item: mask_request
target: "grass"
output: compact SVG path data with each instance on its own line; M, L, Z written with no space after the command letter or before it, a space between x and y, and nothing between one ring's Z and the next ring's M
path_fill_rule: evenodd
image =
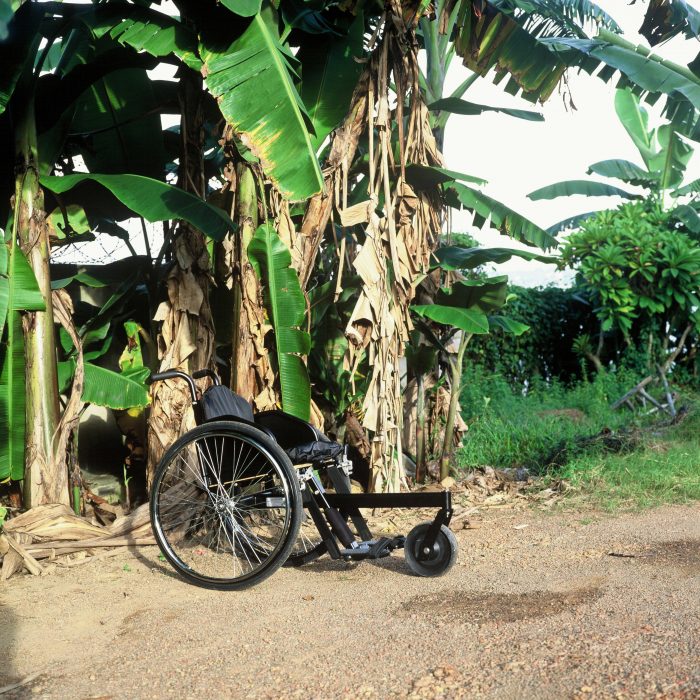
M560 470L559 475L569 482L575 493L583 494L594 506L611 511L621 509L650 507L667 503L682 503L700 499L700 411L697 404L680 425L658 430L651 428L644 431L637 448L626 454L585 454L572 459Z
M581 382L571 387L539 382L530 387L526 396L514 393L505 381L497 376L488 376L478 368L469 368L461 406L470 428L458 457L460 470L488 465L498 468L527 468L534 474L567 481L575 498L583 498L593 506L607 510L648 507L665 503L687 502L700 499L700 401L691 398L684 392L690 412L675 426L663 426L658 417L652 419L635 416L626 409L612 411L609 405L635 383L635 377L629 372L603 373L590 382Z

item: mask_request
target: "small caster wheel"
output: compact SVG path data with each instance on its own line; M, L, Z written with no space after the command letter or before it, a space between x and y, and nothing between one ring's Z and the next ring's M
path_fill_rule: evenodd
M452 567L456 560L457 550L457 542L455 537L448 527L442 525L433 546L428 551L424 551L423 542L432 522L424 522L414 527L406 537L404 547L406 561L409 567L416 575L426 577L435 577L443 575Z

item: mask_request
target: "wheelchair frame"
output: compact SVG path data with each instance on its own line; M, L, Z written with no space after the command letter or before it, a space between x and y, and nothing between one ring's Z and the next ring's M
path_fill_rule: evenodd
M313 558L326 553L333 559L353 560L376 559L388 556L395 549L406 548L406 560L413 572L422 576L438 576L446 572L453 564L456 556L456 542L448 527L452 516L451 494L449 490L417 493L352 493L350 484L351 462L344 457L294 466L298 481L302 507L307 510L320 537ZM437 508L438 512L432 521L420 524L407 535L375 538L360 508L372 509L415 508ZM198 427L212 423L238 425L251 425L279 447L275 434L264 426L235 416L221 416L206 420L202 415L194 379L210 377L216 387L221 384L218 376L212 370L200 370L190 375L178 370L169 370L151 375L151 382L177 378L186 381L189 387ZM158 496L154 489L151 495L151 508L153 529L161 549L171 563L181 574L186 575L179 563L169 556L162 540L164 536L154 501ZM258 582L269 573L249 581L220 584L202 582L186 576L189 580L200 585L218 588L243 588ZM285 545L290 563L297 565L306 561L302 556L289 556L290 546ZM334 492L326 492L319 474L326 476ZM349 529L348 520L352 522L359 538ZM156 473L168 466L165 462L166 454ZM197 451L197 458L203 471L201 452ZM297 531L289 533L296 541L299 525ZM272 567L273 572L284 561ZM289 420L300 420L288 415ZM194 432L190 431L182 439Z

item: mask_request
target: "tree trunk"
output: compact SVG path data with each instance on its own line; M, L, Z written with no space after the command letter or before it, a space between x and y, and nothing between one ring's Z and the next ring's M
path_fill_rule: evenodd
M445 428L444 442L440 462L440 479L442 480L450 476L450 465L454 452L454 432L455 420L459 405L464 356L466 348L473 334L468 334L463 331L456 359L452 363L451 370L450 403Z
M210 273L209 256L204 235L186 223L180 223L173 244L174 263L167 279L167 299L158 308L154 320L163 322L158 338L158 354L161 370L178 368L188 373L211 366L215 346L213 323L208 299ZM181 154L178 186L204 199L206 194L203 154L204 139L202 101L202 79L196 72L183 68L179 89L181 108ZM147 482L150 489L156 465L169 445L183 432L194 424L188 387L181 380L172 380L154 385L149 423L149 456L147 470Z
M232 163L228 188L234 194L233 217L239 227L238 231L223 243L223 268L219 275L225 285L233 291L233 314L231 330L231 389L255 405L257 411L275 408L274 375L265 346L266 318L260 283L248 258L247 249L258 225L258 193L255 174L249 164L241 162Z
M56 354L49 266L49 246L43 194L39 182L36 131L33 100L29 100L17 130L16 153L19 165L15 206L17 240L34 273L46 305L46 311L25 313L23 319L26 371L26 440L24 490L24 506L29 507L49 503L69 504L68 477L64 461L54 459L54 439L59 420L59 405Z

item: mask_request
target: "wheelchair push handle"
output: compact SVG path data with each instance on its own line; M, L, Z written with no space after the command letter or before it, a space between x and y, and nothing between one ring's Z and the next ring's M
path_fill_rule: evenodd
M220 385L220 379L213 370L206 369L195 371L191 376L182 371L170 369L162 372L151 374L150 379L150 383L178 378L182 379L188 383L193 403L197 403L197 389L194 380L202 378L207 376L212 378L215 385Z

